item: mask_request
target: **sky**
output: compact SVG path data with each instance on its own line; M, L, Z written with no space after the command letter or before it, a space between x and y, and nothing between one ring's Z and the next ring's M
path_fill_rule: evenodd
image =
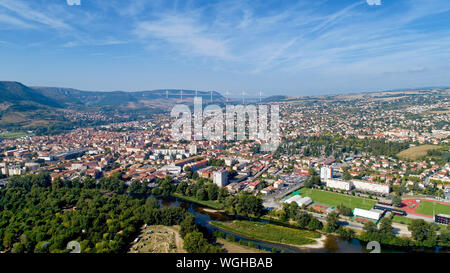
M263 96L278 95L319 95L436 86L450 86L450 4L448 0L380 0L381 5L369 5L370 0L298 0L294 1L274 0L253 1L241 0L204 1L140 0L129 1L117 0L0 0L0 80L20 81L26 85L68 87L84 90L108 91L119 90L130 91L160 89L180 89L215 90L231 96L243 94L256 97L261 92Z

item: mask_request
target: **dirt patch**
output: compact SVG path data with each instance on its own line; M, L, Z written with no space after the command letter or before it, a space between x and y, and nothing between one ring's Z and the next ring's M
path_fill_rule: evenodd
M203 211L213 213L217 213L224 212L224 210L219 210L207 208L202 208Z
M153 226L144 226L141 230L141 232L131 247L128 253L187 253L183 248L183 240L179 233L179 226L173 226L171 227L159 225Z
M295 247L304 248L323 248L325 245L325 241L327 237L327 236L323 234L321 237L322 238L316 239L316 241L317 243L307 245L299 246L301 247L297 246Z

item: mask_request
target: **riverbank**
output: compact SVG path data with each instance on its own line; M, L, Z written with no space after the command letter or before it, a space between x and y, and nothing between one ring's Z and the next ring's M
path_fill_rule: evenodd
M269 252L274 249L280 252L293 253L303 253L308 252L322 253L326 252L341 253L364 253L368 241L362 240L357 236L351 240L342 239L342 237L321 232L309 231L315 233L315 238L310 238L312 241L298 245L281 242L274 240L268 240L265 229L261 237L256 238L252 232L243 234L238 231L233 231L225 229L213 224L216 220L220 223L229 223L232 219L237 220L243 220L227 214L226 218L222 213L210 213L214 209L209 209L204 206L194 202L186 201L182 199L169 198L164 200L160 198L160 205L165 207L174 206L180 206L186 209L195 216L196 222L204 226L211 232L218 230L222 231L226 235L230 234L238 240L253 241L259 249L263 249ZM408 251L410 248L390 246L382 246L382 252L401 252ZM266 219L271 217L261 217L263 218L246 219L254 222L270 224L275 219ZM291 221L288 223L279 221L278 225L282 225L291 229L302 231L300 227L296 227L295 223ZM449 249L424 249L425 252L440 252L447 253ZM277 226L277 223L272 224Z
M230 242L224 239L218 238L216 241L218 245L224 249L227 253L269 253L269 251L267 251L260 249L242 245L237 242Z
M260 222L236 220L231 222L223 222L211 221L210 224L214 227L246 237L250 239L254 239L268 242L277 243L298 247L311 246L317 247L319 248L323 246L323 236L316 232L296 229Z
M210 200L206 201L198 200L197 198L183 195L178 193L172 193L173 197L178 198L182 200L198 204L218 211L223 211L223 204L220 203L216 201L212 201Z
M301 248L318 249L323 248L325 247L325 243L327 238L327 236L326 234L322 234L322 235L318 240L317 238L316 243L312 244L299 246Z

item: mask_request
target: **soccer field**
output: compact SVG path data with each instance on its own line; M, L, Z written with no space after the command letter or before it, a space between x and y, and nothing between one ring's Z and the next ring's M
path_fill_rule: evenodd
M433 211L435 208L435 214L446 214L450 215L450 205L446 205L444 204L427 201L422 201L416 211L418 213L433 216Z
M337 206L341 204L352 209L356 208L367 209L371 209L376 202L377 201L367 199L340 194L331 192L322 191L315 189L302 188L300 191L302 197L307 196L311 198L315 202L331 206Z

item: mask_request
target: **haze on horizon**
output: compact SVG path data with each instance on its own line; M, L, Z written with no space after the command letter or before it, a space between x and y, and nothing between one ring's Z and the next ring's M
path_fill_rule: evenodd
M81 5L68 5L66 0L0 0L0 80L20 81L26 85L68 87L84 90L119 90L130 91L172 88L215 90L237 96L244 90L249 97L256 97L260 90L265 95L315 95L450 85L450 6L447 0L382 0L381 6L371 6L364 0L245 1L205 1L135 0L129 3L119 0L81 0Z

